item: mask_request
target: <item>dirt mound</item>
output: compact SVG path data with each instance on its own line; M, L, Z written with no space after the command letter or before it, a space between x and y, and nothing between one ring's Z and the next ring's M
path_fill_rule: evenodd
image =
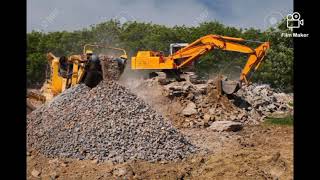
M196 151L197 148L188 142L181 134L159 115L139 98L124 87L113 81L101 82L97 87L90 89L84 85L79 85L73 88L67 90L55 98L49 103L32 112L27 119L27 138L28 148L33 148L38 150L43 154L49 157L62 157L86 159L110 160L116 162L124 162L131 159L138 159L154 161L161 160L166 160L181 159Z

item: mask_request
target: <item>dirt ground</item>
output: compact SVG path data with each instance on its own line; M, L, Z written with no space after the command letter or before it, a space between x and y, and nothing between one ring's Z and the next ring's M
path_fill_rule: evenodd
M27 152L27 179L293 179L293 128L289 126L260 125L258 126L245 126L240 132L228 132L220 133L211 131L207 129L180 129L180 131L188 137L194 144L207 150L194 155L184 160L173 162L154 162L138 161L128 162L121 164L113 164L110 162L98 162L86 160L51 158L47 158L35 151Z
M204 150L183 160L169 162L169 161L158 162L136 161L128 162L120 164L112 164L112 162L99 162L88 160L66 159L58 158L54 159L45 157L36 151L27 152L27 179L105 179L247 179L293 179L293 126L263 124L255 126L246 126L241 130L237 132L215 132L207 128L181 128L179 114L183 107L177 102L168 100L162 93L158 86L140 88L139 83L135 84L131 84L125 83L129 88L161 114L171 120L172 124L176 127L195 145Z

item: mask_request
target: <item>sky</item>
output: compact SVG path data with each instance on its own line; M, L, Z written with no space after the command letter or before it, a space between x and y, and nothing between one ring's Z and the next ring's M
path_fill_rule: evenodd
M48 32L55 31L68 31L79 30L83 28L87 28L91 25L97 24L112 19L116 19L123 23L128 21L149 22L170 26L178 25L195 26L202 22L216 20L226 25L241 28L258 28L262 30L274 25L289 13L293 13L293 0L202 0L27 0L27 32L33 31L31 30Z

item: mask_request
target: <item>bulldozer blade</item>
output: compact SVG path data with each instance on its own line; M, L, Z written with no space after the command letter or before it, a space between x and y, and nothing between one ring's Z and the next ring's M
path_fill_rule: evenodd
M221 81L222 91L226 94L231 94L235 93L239 90L241 86L240 87L240 82L236 81L227 80L223 80Z

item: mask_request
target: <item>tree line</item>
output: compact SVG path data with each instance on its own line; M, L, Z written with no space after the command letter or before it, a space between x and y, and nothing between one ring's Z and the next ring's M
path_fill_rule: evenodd
M293 88L293 38L281 37L281 33L290 31L286 28L284 20L275 27L263 31L259 29L250 28L244 29L226 26L217 21L205 22L196 27L179 26L169 27L152 23L132 22L127 22L123 24L115 20L111 20L106 22L91 26L83 29L70 32L66 31L61 31L45 33L33 31L27 34L27 85L32 86L43 83L47 75L48 66L46 58L46 53L51 52L58 56L66 56L74 54L81 54L85 44L92 43L103 44L126 49L128 53L129 57L134 56L138 50L153 50L162 51L166 54L169 54L169 43L192 42L201 37L210 34L216 34L225 36L238 37L250 40L265 41L269 41L271 47L264 61L258 70L254 75L252 81L259 83L269 83L272 87L291 92ZM206 76L216 73L226 73L239 75L240 68L244 66L247 56L243 54L235 52L215 50L200 58L195 65L196 71L202 76ZM256 47L259 45L253 42L244 43L251 47Z

